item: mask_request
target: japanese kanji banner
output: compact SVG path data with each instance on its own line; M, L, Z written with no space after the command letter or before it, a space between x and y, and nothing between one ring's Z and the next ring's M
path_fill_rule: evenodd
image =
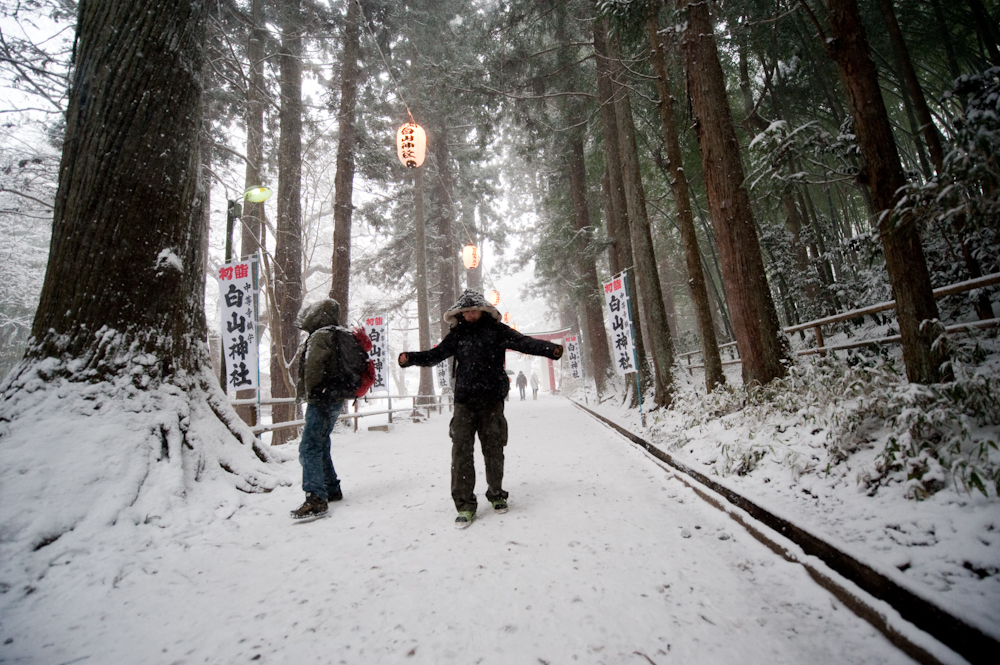
M623 376L636 371L635 362L634 345L628 295L625 283L624 272L604 285L604 293L610 317L613 359L617 373Z
M384 315L373 315L365 318L364 323L365 331L373 344L369 354L375 369L375 380L371 388L372 391L388 389L387 375L388 367L386 363L388 350L387 319Z
M564 342L570 370L572 378L578 379L583 377L582 370L582 361L578 337L575 335L569 335L564 337Z
M220 304L222 343L226 364L227 386L233 389L246 390L258 388L258 350L256 325L257 317L257 295L254 289L255 266L250 260L223 265L218 272L221 300Z
M441 362L436 365L436 371L438 379L438 385L443 389L449 388L448 371L450 364L447 360Z

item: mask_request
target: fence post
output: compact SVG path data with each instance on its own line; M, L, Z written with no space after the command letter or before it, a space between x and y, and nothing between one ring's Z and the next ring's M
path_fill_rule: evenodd
M354 421L354 432L356 433L358 430L358 422L359 418L355 416ZM356 398L354 401L354 413L357 414L359 410L358 401Z
M821 330L821 326L818 325L814 327L814 331L817 342L820 357L826 357L826 352L824 349L824 342L823 335Z

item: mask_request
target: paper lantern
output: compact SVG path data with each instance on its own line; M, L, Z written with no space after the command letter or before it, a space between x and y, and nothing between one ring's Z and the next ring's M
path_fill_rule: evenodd
M500 295L498 291L492 289L486 296L487 301L494 306L498 305L500 301Z
M462 255L465 268L471 270L476 268L479 264L479 255L478 248L474 245L470 244L463 247Z
M264 202L271 197L273 193L270 188L263 186L259 186L255 187L252 187L246 190L243 197L248 201L256 203Z
M512 323L511 322L510 327L515 331L519 330L518 329L518 327L516 324Z
M510 323L511 321L511 316L510 312L505 312L503 315L503 322L506 323Z
M420 126L413 123L406 123L399 128L396 139L397 153L399 159L402 164L409 168L419 167L424 161L426 149L426 133Z

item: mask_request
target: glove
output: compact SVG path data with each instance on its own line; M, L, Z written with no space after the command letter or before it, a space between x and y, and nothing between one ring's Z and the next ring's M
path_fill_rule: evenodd
M560 359L562 356L565 348L561 345L556 345L553 351L553 359Z
M398 357L398 362L399 366L404 368L409 366L409 360L407 352L401 352Z

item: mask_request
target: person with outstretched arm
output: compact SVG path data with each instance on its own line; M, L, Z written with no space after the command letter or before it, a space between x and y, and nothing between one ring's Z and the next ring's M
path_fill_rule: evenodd
M480 293L467 289L455 304L443 316L452 329L438 345L427 351L400 353L398 359L400 367L435 365L450 357L455 356L455 374L454 411L449 430L452 442L451 492L458 514L455 523L457 528L464 528L472 522L477 510L477 500L475 495L474 440L478 433L485 462L488 488L486 496L497 513L505 513L508 509L508 492L502 489L504 469L504 449L508 435L507 422L504 415L504 401L510 389L510 383L504 369L505 353L508 349L526 354L558 359L563 355L563 346L526 336L501 323L501 315Z

